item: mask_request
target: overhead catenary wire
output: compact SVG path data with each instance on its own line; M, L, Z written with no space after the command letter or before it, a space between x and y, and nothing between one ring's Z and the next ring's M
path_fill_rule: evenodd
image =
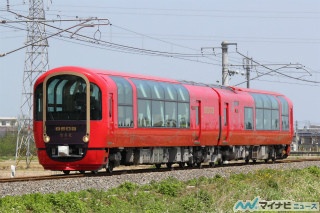
M290 66L293 64L288 64L276 69L273 69L265 65L258 62L259 61L253 60L254 59L248 57L242 53L238 51L238 48L236 48L237 53L243 57L248 59L252 61L254 63L268 70L270 70L269 71L260 75L250 79L251 80L252 80L256 79L265 75L267 75L271 73L276 73L283 76L287 77L287 78L310 83L320 84L320 81L316 81L304 79L298 77L294 77L289 75L278 71L279 70ZM244 83L246 83L246 81L239 83L234 86L236 86L240 85ZM307 70L304 71L308 72L311 75Z
M258 11L254 10L209 10L191 9L183 8L185 9L177 8L138 8L116 7L98 7L90 5L83 6L77 5L64 5L56 5L64 8L68 7L72 7L72 12L83 12L80 10L76 10L75 8L83 9L93 8L96 14L101 13L105 14L107 9L109 9L108 14L133 15L138 15L161 16L167 16L182 17L186 16L191 17L210 17L233 18L250 18L273 19L309 19L320 18L317 12L304 11L270 11L262 10ZM304 15L297 16L297 14L302 14Z
M175 52L155 50L144 48L135 47L130 45L126 45L107 41L100 38L102 37L97 38L79 33L75 33L69 30L62 31L63 28L54 26L49 24L51 22L66 22L73 19L61 19L59 20L46 20L45 25L49 27L53 28L59 31L58 37L54 37L53 33L48 33L50 37L56 39L60 39L64 38L64 41L71 42L82 45L119 52L134 54L146 55L153 56L158 56L174 58L182 60L185 60L217 66L221 67L221 59L218 59L217 55L212 54L196 53L191 53ZM196 52L197 49L178 44L148 35L134 31L124 27L112 24L111 26L115 28L123 30L130 33L151 39L165 43L170 45L188 49ZM257 76L251 79L252 80L256 79L263 76L268 75L275 73L282 76L287 78L291 78L297 80L309 81L309 83L319 83L316 81L311 81L298 77L298 78L287 74L284 72L277 72L278 69L274 69L266 66L261 66L264 64L254 61L256 65L264 68L270 70L269 72L265 73L257 71ZM76 38L71 38L61 34L63 32L76 35ZM240 59L230 57L230 62L234 62L239 63ZM16 21L12 21L8 20L7 23L20 23L27 22L22 20ZM204 58L211 61L210 62L201 60ZM211 62L212 60L219 62L219 64ZM16 15L21 18L22 16L12 12ZM239 54L238 49L235 53Z
M52 27L60 31L59 33L51 34L47 37L49 38L59 34L59 38L64 37L65 39L69 38L60 34L62 32L72 33L78 36L78 38L71 38L80 42L86 42L91 44L85 46L97 47L97 48L120 52L145 55L160 56L169 57L201 63L209 64L217 66L221 66L221 64L216 64L209 62L200 61L200 60L187 59L188 57L193 58L191 57L196 57L213 56L213 54L206 54L200 53L202 54L188 53L178 53L163 51L159 51L151 50L143 48L139 48L115 43L106 41L81 34L72 32L68 29L64 29L60 28L44 23L47 26ZM273 69L254 60L253 60L257 65L252 66L261 66L265 68L270 70L271 72L258 74L256 77L249 79L253 80L266 75L273 73L277 73L282 75L286 77L293 78L299 80L307 81L311 83L318 83L315 81L311 81L290 76L283 73L277 72L278 69ZM245 55L241 53L237 49L236 53L240 54L241 56L246 57ZM23 29L19 28L13 26L7 25L10 27L17 29ZM13 52L17 51L25 47L25 46L12 51ZM10 51L4 55L12 53ZM147 35L141 34L143 37ZM137 35L139 33L133 32ZM83 40L87 38L89 40ZM280 68L286 68L286 66ZM84 23L80 23L79 26L82 24ZM21 23L20 21L16 23ZM163 42L167 42L162 40L161 40ZM240 83L236 85L243 84ZM119 28L126 29L121 27ZM189 49L196 50L191 48ZM10 21L7 22L10 23ZM88 20L90 19L85 19Z
M190 57L202 57L211 56L211 54L203 55L205 54L187 53L170 52L164 51L160 51L134 47L126 45L119 44L112 42L104 41L100 39L93 38L85 35L69 31L69 29L64 30L61 28L56 27L45 22L43 24L49 27L59 30L59 33L51 34L50 37L60 34L62 32L72 33L72 35L76 35L83 39L75 38L71 38L73 39L84 42L88 42L92 44L99 45L104 45L108 48L113 48L118 50L127 52L127 53L132 51L132 52L149 55L156 55L186 60L185 58ZM18 48L12 51L5 53L1 55L0 56L3 56L19 50L25 47L27 46L24 46L24 47ZM188 60L203 63L217 65L209 62L205 62L197 60L192 60L188 59ZM24 21L16 21L16 23L19 23ZM14 12L8 11L14 14L17 14ZM100 20L96 18L92 21L98 20ZM89 21L91 19L85 19ZM82 40L84 39L89 39L87 40ZM53 22L51 21L46 21L49 22ZM29 17L25 17L23 18L27 18ZM40 21L42 20L37 20Z
M320 84L308 84L304 83L290 82L281 81L277 80L279 81L272 80L268 80L256 79L257 81L266 82L274 83L275 82L283 84L299 85L302 86L318 87L320 87Z
M25 48L31 45L37 44L38 43L49 38L59 34L63 32L74 28L82 24L89 22L90 21L84 21L84 22L73 26L66 29L60 31L56 33L50 35L44 38L43 38L31 43L29 43L23 46L13 50L9 51L5 53L0 53L0 57L2 57L15 52Z

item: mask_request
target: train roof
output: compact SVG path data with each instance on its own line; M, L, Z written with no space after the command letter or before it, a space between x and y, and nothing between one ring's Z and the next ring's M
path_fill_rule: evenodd
M62 67L59 67L49 71L67 71L65 70L72 71L80 71L86 73L94 74L99 75L108 75L125 77L130 78L135 78L147 80L151 80L167 82L174 83L179 83L178 81L167 78L158 77L146 75L137 74L122 72L110 70L106 70L100 69L91 68L72 66L66 66Z
M64 72L68 71L75 72L75 71L85 73L89 75L108 75L125 77L130 78L136 78L140 79L149 80L159 81L172 83L197 86L208 87L219 90L225 90L230 92L239 93L243 92L248 93L255 93L268 94L278 96L283 96L282 94L275 92L244 88L229 86L225 86L212 84L208 84L190 81L180 80L174 80L167 78L158 77L146 75L128 73L124 72L120 72L116 71L99 69L82 67L76 66L61 66L63 67L58 67L50 70L43 75L42 77L43 77L53 72L60 72L58 71Z

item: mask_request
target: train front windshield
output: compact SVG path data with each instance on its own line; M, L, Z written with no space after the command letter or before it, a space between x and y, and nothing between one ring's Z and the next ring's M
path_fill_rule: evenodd
M47 109L46 120L86 120L87 114L89 111L91 120L99 120L102 118L101 105L101 92L99 88L94 84L90 82L90 90L87 90L87 86L85 80L78 76L70 75L60 75L52 77L48 80L47 85ZM90 97L87 101L87 91L90 91ZM87 105L90 108L87 111ZM90 102L88 105L87 102Z

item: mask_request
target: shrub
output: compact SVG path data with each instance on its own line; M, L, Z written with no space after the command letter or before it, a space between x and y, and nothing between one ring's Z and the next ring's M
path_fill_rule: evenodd
M15 156L16 148L17 135L15 134L9 133L4 136L5 137L0 137L0 156Z
M161 194L170 196L174 197L178 196L179 193L183 186L183 183L174 178L171 177L158 183L155 183L154 186L156 188L157 192L161 193Z
M307 168L307 170L309 173L318 177L320 177L320 168L316 166L311 166Z

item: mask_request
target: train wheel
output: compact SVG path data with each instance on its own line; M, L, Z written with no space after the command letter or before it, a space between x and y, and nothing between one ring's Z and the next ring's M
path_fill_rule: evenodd
M256 159L252 159L252 162L255 163L256 163Z
M246 158L245 161L246 164L249 164L249 158Z
M84 174L86 172L84 170L80 170L79 172L80 174Z
M63 170L63 173L66 175L70 174L70 171L68 170Z
M160 169L161 168L161 164L159 163L160 164L155 164L156 169Z
M94 170L90 172L93 174L97 174L98 172L98 170Z
M265 159L264 162L267 163L269 159Z
M180 162L179 165L180 168L185 168L185 162Z
M214 168L215 167L215 163L213 162L209 162L209 166L210 168Z
M107 174L108 173L112 173L113 172L114 164L113 162L109 162L106 167Z
M276 159L275 157L271 157L273 158L271 159L273 164L275 163Z
M167 168L170 169L172 168L172 164L174 163L166 163Z
M202 165L200 161L199 163L195 163L195 167L198 168L202 168Z

